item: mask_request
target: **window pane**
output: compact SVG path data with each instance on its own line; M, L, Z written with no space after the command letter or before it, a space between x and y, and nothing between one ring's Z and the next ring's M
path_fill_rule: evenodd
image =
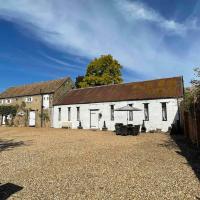
M114 105L111 105L111 121L114 121Z
M72 108L68 107L68 121L71 121L71 109Z
M80 107L77 107L77 121L80 121Z
M163 121L167 121L167 108L166 103L162 103L162 119Z
M129 121L133 121L133 111L129 111ZM128 105L132 107L132 104L130 104Z
M61 108L58 108L58 121L61 121Z
M149 119L149 112L148 103L145 103L144 106L144 117L145 121L148 121Z

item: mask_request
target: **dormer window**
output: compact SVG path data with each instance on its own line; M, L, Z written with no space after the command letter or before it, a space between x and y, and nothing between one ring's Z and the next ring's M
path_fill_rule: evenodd
M32 97L26 97L26 102L32 102L33 98L32 100Z

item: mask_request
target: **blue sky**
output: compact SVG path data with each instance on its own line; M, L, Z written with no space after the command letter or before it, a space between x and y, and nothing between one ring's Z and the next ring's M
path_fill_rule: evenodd
M186 84L188 85L193 76L193 68L200 65L200 0L106 0L75 0L71 1L65 0L0 0L0 91L10 86L58 78L66 76L70 76L74 79L77 75L83 75L90 60L104 54L112 54L123 66L123 77L125 82L183 75Z

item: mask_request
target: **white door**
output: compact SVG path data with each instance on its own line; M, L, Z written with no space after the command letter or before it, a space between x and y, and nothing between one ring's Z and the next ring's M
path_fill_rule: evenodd
M35 111L30 111L29 114L29 126L35 126Z
M5 116L3 116L2 121L2 125L5 125Z
M90 110L90 128L94 128L95 129L99 128L98 125L98 110Z

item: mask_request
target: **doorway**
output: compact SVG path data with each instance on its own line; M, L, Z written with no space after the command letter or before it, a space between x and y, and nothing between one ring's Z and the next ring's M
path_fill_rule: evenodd
M98 113L99 110L97 109L94 109L90 110L90 128L94 129L98 129L99 127L99 119L98 115L99 111Z
M35 127L35 114L36 116L35 111L30 111L29 114L29 126L31 127Z

